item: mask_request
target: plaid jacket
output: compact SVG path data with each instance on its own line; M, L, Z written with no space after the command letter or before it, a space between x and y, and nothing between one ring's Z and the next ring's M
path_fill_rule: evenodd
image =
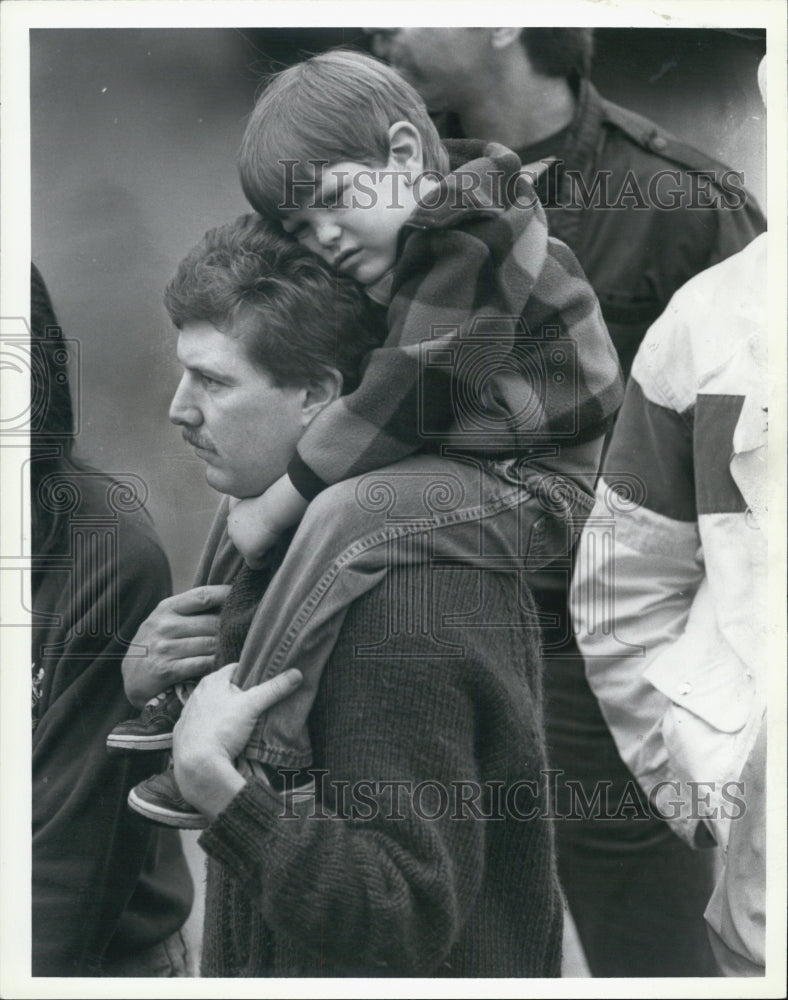
M624 394L619 366L594 293L570 249L548 235L545 215L516 155L501 145L464 142L457 148L482 154L446 176L423 204L403 227L388 307L388 334L382 346L370 353L360 386L325 409L306 430L288 472L295 485L308 498L325 485L368 472L422 449L446 445L480 456L511 457L542 452L541 466L560 467L549 455L602 437L610 426Z

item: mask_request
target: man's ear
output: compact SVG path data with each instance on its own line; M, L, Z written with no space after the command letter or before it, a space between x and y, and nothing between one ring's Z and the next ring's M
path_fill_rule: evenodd
M337 369L328 369L323 375L311 380L303 390L301 409L302 424L305 428L323 409L335 400L342 394L343 382L343 375Z
M519 40L521 29L520 27L496 27L490 29L490 36L491 44L494 49L503 49L507 48L514 42Z
M389 129L389 152L388 169L409 173L413 179L422 173L424 168L423 152L421 135L416 127L407 121L397 121Z

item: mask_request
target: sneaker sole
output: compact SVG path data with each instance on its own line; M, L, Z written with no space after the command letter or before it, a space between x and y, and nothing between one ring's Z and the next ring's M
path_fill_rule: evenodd
M109 734L106 740L107 749L114 750L150 752L156 751L171 750L173 745L173 733L169 733L150 736L124 736Z
M127 802L130 808L139 814L152 821L166 826L184 829L205 829L209 824L209 820L200 813L178 813L164 807L155 806L139 797L133 788L129 793Z

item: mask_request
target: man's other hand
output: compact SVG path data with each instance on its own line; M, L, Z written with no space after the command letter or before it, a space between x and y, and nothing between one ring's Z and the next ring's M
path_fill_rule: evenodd
M150 698L176 683L201 677L213 670L218 631L219 613L230 590L230 585L206 585L188 590L163 600L142 624L133 638L133 644L145 647L146 654L141 656L130 653L123 659L122 670L126 696L135 707L141 708Z
M295 691L301 683L302 675L297 669L290 669L260 685L242 691L232 681L237 664L231 663L203 678L187 700L173 734L173 756L176 780L184 797L204 814L215 817L225 808L244 784L244 779L235 769L233 761L242 753L258 719L266 710Z

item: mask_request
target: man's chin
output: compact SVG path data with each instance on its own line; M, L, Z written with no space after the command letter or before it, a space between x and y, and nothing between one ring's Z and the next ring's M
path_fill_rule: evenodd
M205 471L205 479L207 483L211 488L220 493L232 496L237 496L236 492L237 486L227 476L223 475L221 471L207 465Z
M207 466L205 476L206 482L214 490L221 494L227 495L237 500L241 500L260 496L271 483L267 481L260 485L240 482L216 469Z

